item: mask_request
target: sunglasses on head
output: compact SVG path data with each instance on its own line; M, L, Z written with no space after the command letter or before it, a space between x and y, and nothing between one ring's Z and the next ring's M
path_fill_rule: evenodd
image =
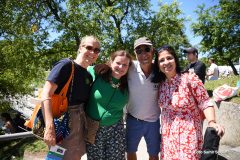
M140 55L141 54L144 52L150 52L151 50L152 49L148 46L145 46L143 50L140 48L136 48L135 50L136 54Z
M101 51L100 50L99 48L95 48L91 46L82 46L85 48L89 51L93 51L96 55L97 54Z

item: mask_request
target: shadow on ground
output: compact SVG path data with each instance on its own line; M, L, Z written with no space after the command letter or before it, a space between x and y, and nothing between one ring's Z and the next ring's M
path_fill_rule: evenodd
M23 157L24 153L24 147L23 147L25 144L32 143L37 139L35 138L26 138L22 139L18 139L16 140L4 141L0 142L0 159L3 160L9 160L14 158L12 157Z

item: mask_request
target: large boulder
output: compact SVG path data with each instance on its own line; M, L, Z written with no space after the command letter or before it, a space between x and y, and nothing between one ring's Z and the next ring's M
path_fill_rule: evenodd
M215 102L214 109L215 107L216 117L217 123L218 123L224 126L225 128L225 134L221 139L220 144L222 145L226 145L234 147L240 146L240 104L233 103L229 102L222 101L221 103L217 104ZM204 132L206 129L207 123L205 119L204 126Z

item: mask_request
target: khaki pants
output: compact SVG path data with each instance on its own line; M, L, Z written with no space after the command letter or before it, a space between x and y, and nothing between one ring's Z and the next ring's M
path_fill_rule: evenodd
M64 155L64 160L80 160L83 155L85 154L86 150L86 149L83 132L84 132L85 124L86 119L84 110L83 105L76 105L72 106L68 106L69 117L70 127L70 133L67 137L67 138L63 140L61 144L58 144L61 146L66 149L67 149Z

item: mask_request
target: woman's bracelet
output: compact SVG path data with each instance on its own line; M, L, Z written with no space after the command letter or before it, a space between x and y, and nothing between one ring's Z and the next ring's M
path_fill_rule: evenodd
M211 122L216 123L216 121L214 120L210 120L209 122L208 120L208 124L209 126Z

